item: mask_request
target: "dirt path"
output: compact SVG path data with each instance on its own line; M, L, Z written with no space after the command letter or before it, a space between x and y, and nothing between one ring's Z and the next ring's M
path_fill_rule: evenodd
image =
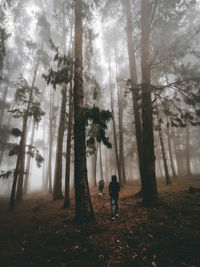
M11 212L7 211L7 200L0 199L0 266L18 267L29 266L67 266L71 267L78 266L100 266L111 267L118 266L127 267L132 266L149 267L147 266L159 267L200 266L200 231L199 227L200 213L200 193L190 194L187 191L189 184L200 188L200 181L197 179L184 183L178 183L170 187L161 184L159 189L160 193L160 197L159 206L152 208L145 208L140 204L141 200L133 198L133 194L140 188L134 183L126 187L120 192L119 211L119 216L112 222L110 211L110 202L106 187L104 196L98 196L97 190L92 190L92 199L96 220L92 223L80 226L74 225L73 221L74 213L74 204L72 200L72 207L66 211L62 209L62 201L53 202L50 197L46 197L39 195L31 195L26 199Z

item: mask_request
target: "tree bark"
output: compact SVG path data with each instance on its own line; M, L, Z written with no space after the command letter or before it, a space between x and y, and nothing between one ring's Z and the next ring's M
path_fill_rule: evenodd
M26 170L24 184L24 188L23 190L24 194L27 194L28 188L29 177L30 171L31 161L31 157L32 156L28 155L26 167ZM33 146L35 134L36 123L34 120L33 122L31 135L30 146Z
M126 182L126 175L125 168L124 151L124 139L123 122L123 115L122 92L122 88L118 86L118 101L119 119L119 147L120 163L121 168L120 166L122 181L123 184L127 183Z
M97 153L95 150L94 153L92 156L92 175L93 183L93 187L96 187L97 185L96 170L97 172Z
M127 41L129 60L129 67L130 71L131 79L134 85L138 85L138 78L136 62L135 53L134 43L132 37L133 34L132 19L131 5L130 0L122 0L122 4L124 5L126 15L127 31ZM133 106L135 125L136 139L138 155L141 184L141 190L143 190L143 165L142 150L143 152L142 143L142 129L140 115L140 110L138 102L138 94L137 89L133 87L132 90L132 96Z
M70 83L69 96L69 111L68 130L67 140L66 155L66 163L65 182L65 192L64 203L63 208L68 208L70 205L70 171L71 153L71 139L72 135L73 117L73 96L72 79Z
M53 134L53 123L54 119L53 115L54 99L54 92L56 91L53 91L53 97L51 92L50 90L50 101L49 118L49 145L48 162L47 173L45 189L47 189L50 194L53 192L52 187L52 159L53 141L54 141Z
M4 152L6 151L6 143L3 143L1 146L0 161L0 167L2 164L4 156ZM12 115L10 113L7 124L7 128L10 128Z
M19 169L19 176L18 180L17 189L16 200L20 201L22 200L23 190L24 173L25 163L25 155L26 151L25 149L26 141L27 131L28 115L30 110L32 98L33 96L33 90L35 83L38 70L40 62L40 58L39 58L36 64L36 66L33 77L31 88L30 92L29 97L27 108L23 117L23 123L21 140L20 144L21 146L19 150L21 154L20 158Z
M105 173L105 181L108 182L108 167L109 165L108 160L109 162L108 154L108 150L106 147L106 151L105 154L106 160Z
M111 79L111 71L110 60L110 56L109 59L109 73L110 85L109 83L110 87L110 102L112 115L113 129L114 141L115 153L116 163L117 171L119 179L119 182L122 183L121 179L121 175L120 166L119 157L117 141L116 127L114 111L113 95Z
M22 148L22 141L23 143L22 137L20 140L19 149L17 157L16 166L14 171L12 187L9 201L9 210L13 210L15 207L15 201L16 189L18 178L20 166L22 151L21 152Z
M120 123L122 123L122 110L120 110L121 106L120 105L120 99L119 95L120 90L118 80L118 58L117 60L118 54L118 50L116 42L115 43L115 63L116 81L117 88L118 102L118 115L119 133L119 173L120 171L119 181L121 185L122 186L123 186L124 180L123 173L124 173L122 169L123 162L123 158L122 149L123 144L121 143L123 140L122 132L120 132Z
M143 132L143 147L143 162L144 173L143 186L143 203L146 205L154 204L157 199L157 187L155 171L155 162L154 147L153 124L152 99L151 98L151 78L149 60L149 33L150 29L149 14L149 0L141 0L141 61L142 85L142 110Z
M167 133L168 145L169 155L170 163L172 171L173 177L176 178L177 178L176 172L175 169L173 157L172 152L172 148L170 134L169 128L167 128Z
M4 114L5 110L5 106L3 105L0 110L0 127L2 127L3 123ZM8 87L5 87L4 90L2 99L2 103L6 103L7 96L8 92Z
M177 176L179 177L184 176L184 170L182 162L182 152L180 146L181 148L180 136L180 132L177 131L180 129L176 129L175 133L175 137L173 138L175 138L174 142L175 152L177 167Z
M161 148L162 155L164 166L165 175L166 183L167 185L171 184L171 180L170 179L168 167L166 153L164 145L163 134L161 126L159 121L160 119L159 120L159 116L157 113L158 124L159 136Z
M192 175L191 171L190 160L190 129L189 122L187 122L186 131L186 158L187 172L187 176L191 176Z
M62 166L63 146L63 141L65 129L66 122L65 124L66 118L66 100L67 88L66 84L63 84L61 93L62 93L61 107L60 116L59 127L58 131L57 146L56 152L55 169L54 181L53 192L53 200L63 199L62 188Z
M90 195L87 175L86 156L85 131L85 123L83 117L83 92L82 57L82 36L83 32L82 23L82 0L76 0L75 3L75 65L74 88L74 145L75 163L74 167L75 185L75 199L76 205L75 218L77 222L81 223L86 222L94 218L93 210Z
M101 180L104 179L103 172L102 156L101 149L101 143L98 144L99 150L99 158L100 168L100 172Z
M46 183L47 165L47 161L45 159L42 165L42 186L44 190ZM44 139L43 143L44 141L43 145L44 151L43 150L44 159L48 158L47 157L46 149L45 148L47 144L46 143L46 123L44 118L43 123L43 141Z

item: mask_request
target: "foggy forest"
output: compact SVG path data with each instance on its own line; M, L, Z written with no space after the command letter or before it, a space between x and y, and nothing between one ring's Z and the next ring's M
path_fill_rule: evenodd
M200 267L200 65L200 0L10 0L0 0L0 267L57 266L148 267Z

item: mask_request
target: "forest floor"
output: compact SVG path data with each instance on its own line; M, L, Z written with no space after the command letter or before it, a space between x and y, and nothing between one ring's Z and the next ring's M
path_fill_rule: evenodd
M159 201L157 207L142 207L140 198L135 198L134 194L140 189L137 181L129 184L121 190L119 203L120 211L117 219L112 222L110 212L110 202L106 186L104 196L98 196L97 189L91 191L93 205L96 218L95 222L77 226L73 223L74 211L74 202L71 208L66 210L62 209L63 200L52 201L50 197L37 193L27 196L22 203L17 204L15 211L7 211L8 199L0 197L0 267L54 266L85 267L94 266L111 267L118 266L127 267L131 266L138 267L177 267L181 266L200 267L200 192L192 193L187 192L190 186L200 188L200 177L174 180L172 185L166 186L163 181L158 181Z

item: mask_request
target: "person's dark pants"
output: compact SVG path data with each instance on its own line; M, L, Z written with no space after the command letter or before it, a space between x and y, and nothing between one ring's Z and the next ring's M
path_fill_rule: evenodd
M103 193L103 189L104 187L103 186L99 186L99 192L102 193Z
M114 215L118 213L118 199L112 198L111 199L111 209L112 217L116 216Z

